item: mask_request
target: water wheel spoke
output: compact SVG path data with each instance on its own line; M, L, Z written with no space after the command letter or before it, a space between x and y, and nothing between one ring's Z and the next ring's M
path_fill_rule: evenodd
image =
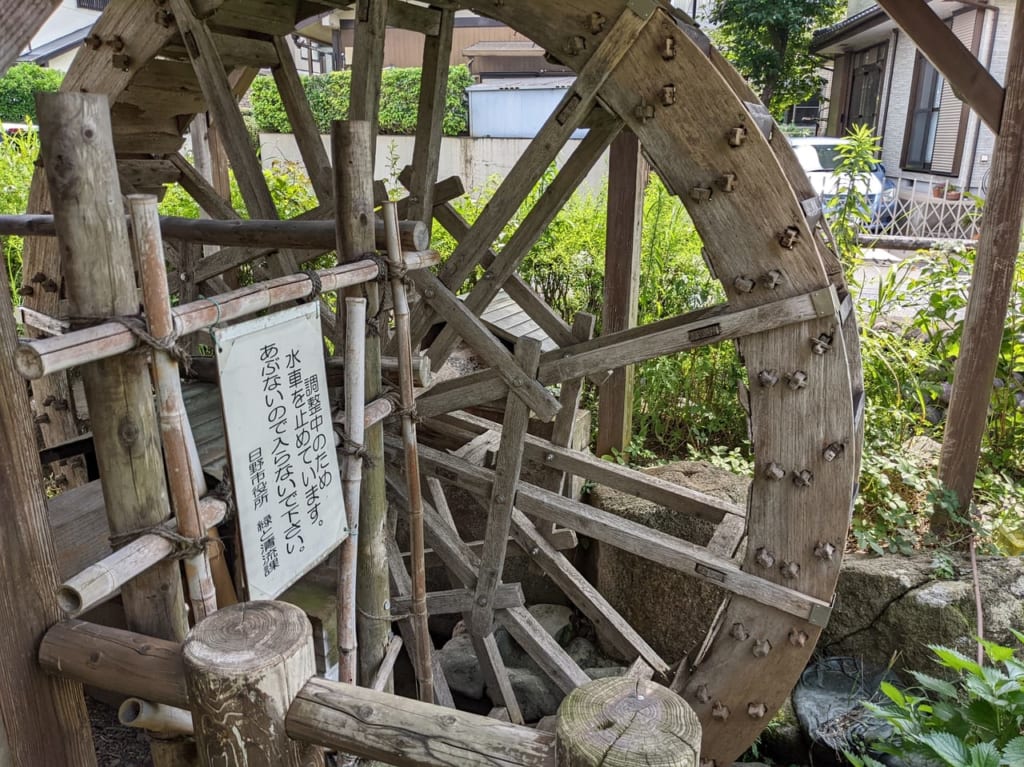
M596 109L594 125L527 215L497 256L490 250L486 250L479 264L485 269L484 278L478 282L464 299L465 305L478 317L484 312L512 276L544 231L590 172L622 128L622 122L600 109ZM441 367L459 338L454 328L448 324L430 346L429 352L435 371Z

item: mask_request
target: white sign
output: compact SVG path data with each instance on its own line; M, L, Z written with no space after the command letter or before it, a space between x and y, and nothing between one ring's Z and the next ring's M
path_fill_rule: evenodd
M243 323L213 330L220 376L228 449L237 504L249 597L254 600L275 598L324 559L346 538L348 533L329 405L318 302L312 302Z

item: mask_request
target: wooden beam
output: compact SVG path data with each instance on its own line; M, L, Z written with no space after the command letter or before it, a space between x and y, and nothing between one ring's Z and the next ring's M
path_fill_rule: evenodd
M476 587L476 599L468 625L471 632L479 636L490 634L494 615L493 603L504 567L514 501L522 465L524 441L529 424L530 411L527 404L511 394L506 403L505 416L496 461L495 480L489 500L485 540ZM539 341L525 336L516 344L516 360L522 371L521 375L531 379L535 377L541 351Z
M296 69L295 62L287 41L281 37L274 37L273 41L278 57L278 63L273 69L273 75L305 168L320 204L329 204L333 198L331 165L312 111Z
M793 616L807 619L829 609L826 603L741 570L728 558L712 554L702 547L550 492L521 481L517 496L517 506L524 513L574 529L585 535L751 599L765 606ZM444 480L457 482L476 494L488 494L492 489L494 473L430 448L421 447L421 457L424 473Z
M352 63L352 87L350 101L350 120L369 122L371 132L370 147L372 166L378 129L380 92L384 57L385 38L390 0L357 0L355 11L354 54Z
M440 152L443 135L443 121L446 105L450 56L452 47L454 24L454 11L446 10L423 9L437 21L436 31L427 34L424 45L418 111L418 120L413 154L408 217L423 222L429 227L432 222L433 194L439 170ZM420 9L416 6L405 3L392 3L393 9Z
M974 109L993 132L998 134L1002 130L1005 91L965 45L923 0L879 0L879 4L912 40L922 53L950 83L956 96Z
M0 751L11 764L95 765L95 759L81 687L71 682L47 677L34 662L39 636L60 617L54 596L60 579L38 463L35 457L35 431L24 383L9 362L18 344L9 292L5 290L0 298L0 351L6 363L0 366L0 507L5 509L0 526L0 640L8 660L0 665L0 714L4 723L0 736Z
M182 187L199 205L202 211L210 218L220 220L240 220L241 216L230 203L200 171L190 163L179 153L174 153L167 158L178 170L180 174L178 182ZM195 150L197 164L201 158L205 158L204 164L212 170L212 154L209 150L209 139L202 140L198 138L203 131L193 128L193 140L199 146L208 147L203 151ZM199 124L199 116L191 123L194 127ZM206 131L205 136L210 136Z
M5 21L5 33L0 39L0 74L7 70L8 66L14 61L51 14L56 6L60 4L60 0L4 0L0 5L0 15Z
M998 361L1018 255L1024 203L1024 176L1019 172L1024 156L1024 3L1018 3L1015 10L1007 73L1007 98L1002 130L996 140L991 178L971 285L960 353L956 364L952 397L945 427L939 474L940 482L955 492L962 510L967 510L972 499L982 440L987 424L991 388ZM952 525L948 511L937 510L932 520L933 528L943 532Z
M286 726L288 735L297 740L321 745L370 760L378 760L401 767L449 767L454 764L470 767L496 767L511 765L526 767L555 767L555 738L551 734L477 715L446 709L395 696L313 678L299 693L288 712Z
M602 110L595 110L600 117L537 201L497 256L492 259L487 258L493 251L487 250L480 262L486 269L485 278L477 282L464 300L464 305L478 317L482 314L516 271L531 249L579 186L622 128L622 122ZM451 352L458 338L454 328L449 324L431 345L429 351L435 370L439 369Z
M701 310L549 352L543 355L538 380L546 386L662 356L824 317L834 317L840 309L834 288L830 287L808 295L794 297L746 309L731 310L728 304ZM418 411L423 418L488 403L506 394L506 384L502 376L492 370L485 370L438 384L418 399Z
M610 155L602 323L602 334L609 334L630 329L636 325L639 299L640 261L644 197L649 169L647 162L641 155L639 142L634 134L627 132L619 135L612 144ZM599 390L597 455L627 454L632 438L633 388L633 366L626 366L615 370Z

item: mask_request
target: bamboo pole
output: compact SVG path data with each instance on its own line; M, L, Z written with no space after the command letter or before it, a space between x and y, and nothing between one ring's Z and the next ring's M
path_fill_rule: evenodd
M401 427L405 458L405 472L408 494L412 581L412 622L416 642L413 653L419 700L433 703L433 687L430 639L426 606L426 581L424 556L423 510L417 444L417 432L414 415L415 401L412 355L410 314L405 281L405 262L399 236L397 209L394 203L384 203L383 210L388 242L388 254L400 369Z
M187 710L164 704L150 702L137 697L129 697L118 707L118 720L123 725L166 735L192 735L194 731L191 713Z
M32 380L73 367L110 358L137 348L139 339L123 325L115 322L105 322L81 330L50 338L22 342L15 355L15 366L23 377ZM173 308L172 313L180 337L283 304L311 296L313 285L308 275L302 274L273 279L211 298L206 298ZM324 292L331 292L358 285L377 278L379 271L379 264L368 259L316 272ZM410 269L426 268L440 262L437 253L433 251L406 253Z
M389 607L390 593L386 546L387 503L384 465L383 428L380 423L366 431L365 446L366 456L360 501L358 555L357 607L360 618L357 625L359 652L359 678L365 684L372 680L386 653L392 632ZM373 250L375 245L371 224L373 207L372 130L369 121L334 122L332 134L332 160L335 171L335 191L339 260L354 260ZM365 365L366 401L371 402L379 398L382 392L380 367L382 322L379 316L381 307L379 286L369 282L364 288L367 301L367 332ZM335 335L339 346L343 343L343 337Z
M363 465L362 451L365 439L365 347L366 299L346 298L345 384L344 388L347 443L343 463L343 493L350 535L341 545L338 563L338 631L339 681L354 684L357 678L358 664L356 622L356 597L360 496Z
M58 605L70 617L74 617L113 597L123 585L174 553L175 545L169 538L154 534L147 534L134 539L118 550L62 583L57 592ZM203 529L213 527L223 520L226 510L225 502L214 499L203 499L199 504ZM175 526L173 519L167 526L169 531L173 531Z
M166 351L154 350L152 368L157 392L159 420L170 494L179 534L196 542L203 539L206 530L200 519L198 494L204 481L201 468L190 459L196 452L187 413L183 401L177 361ZM156 197L147 195L130 195L128 199L132 241L142 283L149 333L157 339L175 339L176 332L170 306ZM217 610L217 601L208 556L203 549L184 559L184 569L195 622L200 621Z

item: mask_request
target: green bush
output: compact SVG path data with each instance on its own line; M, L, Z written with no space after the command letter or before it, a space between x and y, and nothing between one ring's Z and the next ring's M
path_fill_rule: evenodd
M58 90L64 76L60 71L44 68L29 62L13 65L0 80L0 121L20 123L36 121L35 94L39 92L50 92Z
M382 134L409 135L416 133L420 78L420 68L392 68L384 71L381 86L379 129ZM302 83L316 123L321 133L329 133L331 121L348 118L350 99L351 70L346 70L327 74L302 77ZM250 97L256 122L262 132L286 133L292 130L272 76L260 76L254 81ZM468 110L464 91L473 81L467 67L462 65L451 68L443 121L444 134L451 136L465 134L468 129Z
M992 642L982 641L988 664L983 666L953 649L930 645L938 664L956 677L950 681L919 672L912 672L917 688L903 692L890 683L883 683L881 690L891 703L883 705L864 704L893 728L894 736L874 746L880 752L897 756L923 758L927 763L955 767L1018 767L1024 763L1024 664L1015 657L1012 649ZM871 757L847 754L849 761L858 767L881 767L881 763ZM1024 635L1014 632L1019 641L1024 641Z
M39 140L37 131L28 130L10 134L0 133L0 216L26 213L31 182L35 168L34 163L39 154ZM13 302L16 306L20 301L17 291L21 284L23 238L14 236L0 237L0 248L3 254Z

